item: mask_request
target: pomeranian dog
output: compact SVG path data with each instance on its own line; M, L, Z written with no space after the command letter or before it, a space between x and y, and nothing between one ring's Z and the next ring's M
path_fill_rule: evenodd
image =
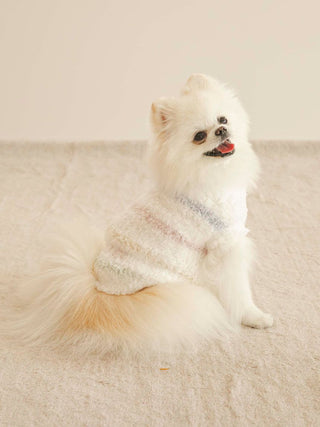
M104 239L94 231L82 224L67 226L53 239L40 274L27 282L19 291L20 313L11 326L26 342L63 344L70 342L89 352L121 347L135 350L147 346L157 349L168 348L178 344L193 345L200 338L209 338L223 334L241 324L256 328L270 327L273 321L271 316L261 311L253 302L249 281L249 271L252 258L252 247L245 224L247 215L246 192L253 186L259 170L258 161L248 140L248 118L239 101L230 89L210 77L193 73L184 86L180 98L163 98L152 104L151 113L152 136L149 142L148 159L154 179L154 187L108 228Z

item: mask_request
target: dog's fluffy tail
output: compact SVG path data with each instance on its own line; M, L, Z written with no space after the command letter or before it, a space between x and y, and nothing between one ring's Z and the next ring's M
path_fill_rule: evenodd
M98 291L95 286L96 280L93 271L93 263L103 245L102 237L97 231L80 224L63 228L53 237L39 275L24 282L17 292L18 303L16 316L8 320L7 333L19 337L20 341L33 344L56 344L61 346L65 343L72 343L86 351L101 351L118 346L137 349L145 346L166 349L177 344L186 344L191 345L197 342L199 337L209 338L224 332L230 328L224 310L214 295L204 288L185 283L150 286L130 295L111 295Z

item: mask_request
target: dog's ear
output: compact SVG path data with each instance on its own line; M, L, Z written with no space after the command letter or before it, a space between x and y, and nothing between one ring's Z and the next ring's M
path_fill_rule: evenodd
M159 134L164 132L165 133L169 132L171 123L174 116L177 100L174 98L168 98L162 97L157 101L152 104L151 109L151 126L154 132Z
M195 73L190 76L182 90L182 94L187 94L193 91L198 90L205 90L211 87L212 83L212 78L203 74Z

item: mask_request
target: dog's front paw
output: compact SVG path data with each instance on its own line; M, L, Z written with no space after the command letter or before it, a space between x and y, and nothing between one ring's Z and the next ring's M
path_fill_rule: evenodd
M265 313L262 311L257 307L253 305L248 308L245 312L242 319L242 324L253 328L258 328L258 329L271 327L273 324L273 317L269 314Z

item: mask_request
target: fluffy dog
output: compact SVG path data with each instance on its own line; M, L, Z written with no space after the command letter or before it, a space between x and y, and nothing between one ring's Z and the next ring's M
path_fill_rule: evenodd
M13 324L16 332L27 341L34 343L77 343L86 351L100 351L118 346L135 349L145 345L158 349L178 344L193 345L200 337L209 338L221 334L241 324L257 328L272 326L272 317L258 309L252 299L248 275L252 256L252 250L245 225L247 212L245 195L255 182L259 169L258 161L248 140L248 122L246 114L232 91L212 78L195 73L188 80L179 98L162 98L153 104L151 110L152 136L149 143L148 158L154 178L154 188L137 202L108 229L104 240L89 228L74 225L67 227L53 240L40 275L33 278L20 289L20 316Z

